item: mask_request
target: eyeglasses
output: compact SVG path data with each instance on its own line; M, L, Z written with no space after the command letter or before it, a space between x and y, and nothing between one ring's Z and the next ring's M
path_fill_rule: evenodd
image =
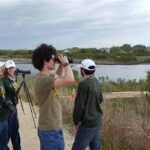
M57 60L55 59L57 58L53 57L50 59L53 60L55 62Z

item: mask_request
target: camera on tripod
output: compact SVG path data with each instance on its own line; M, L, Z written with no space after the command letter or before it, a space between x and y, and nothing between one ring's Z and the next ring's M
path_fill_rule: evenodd
M31 70L21 70L17 68L16 71L17 76L19 74L23 75L30 74L31 74Z
M32 117L34 124L34 125L36 129L36 124L35 120L36 116L36 112L35 112L33 103L31 98L30 91L29 91L25 77L25 75L30 74L31 74L31 71L29 70L21 70L17 68L16 70L16 74L18 75L22 75L22 79L23 79L19 87L16 92L18 97L19 97L19 96L19 92L20 92L22 86L24 89L24 91L26 95L27 100L29 104L30 109L32 116ZM24 113L24 111L23 104L20 98L19 98L20 100L21 106ZM14 98L14 104L16 102L17 104L17 102Z

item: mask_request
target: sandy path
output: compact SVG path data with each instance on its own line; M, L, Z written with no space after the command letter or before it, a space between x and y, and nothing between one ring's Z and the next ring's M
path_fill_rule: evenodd
M23 103L23 105L25 112L25 116L21 108L20 104L18 104L18 113L20 124L20 130L21 142L22 150L40 150L39 141L37 134L37 129L35 129L32 119L31 114L28 103ZM65 139L65 144L66 150L70 150L71 149L72 141L73 143L73 138L65 128L63 131ZM10 150L12 150L11 144L9 144L10 146ZM38 112L37 109L36 112ZM37 123L37 118L36 121Z
M115 92L103 93L104 99L110 100L122 98L137 98L143 96L143 93L145 96L146 92L136 91L127 91L125 92Z

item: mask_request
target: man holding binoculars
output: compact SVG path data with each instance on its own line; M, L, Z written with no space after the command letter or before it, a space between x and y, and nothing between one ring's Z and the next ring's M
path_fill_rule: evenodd
M36 76L36 78L34 84L34 90L35 100L39 107L39 117L38 130L38 134L40 141L40 149L43 150L64 150L64 140L62 130L62 111L61 102L60 102L58 97L57 96L56 89L61 87L70 85L74 83L75 81L72 69L66 56L61 55L57 57L57 51L52 45L42 44L34 50L32 57L32 62L34 67L39 70L39 72ZM55 69L55 63L58 62L59 64L54 74L50 74L50 71ZM64 74L62 77L63 71L64 69Z

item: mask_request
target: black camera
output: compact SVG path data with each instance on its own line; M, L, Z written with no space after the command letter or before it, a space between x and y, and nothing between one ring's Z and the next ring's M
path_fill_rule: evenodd
M21 70L17 68L16 71L17 74L25 74L23 75L27 74L31 74L31 71L29 70Z
M57 55L55 58L55 59L56 62L60 63L60 61ZM71 58L67 58L69 62L69 63L73 63L73 59Z
M18 96L17 95L13 95L11 98L11 102L12 100L13 105L17 105L18 103Z
M4 107L10 111L10 113L15 113L16 111L16 106L14 105L13 104L10 100L6 100L4 104Z

